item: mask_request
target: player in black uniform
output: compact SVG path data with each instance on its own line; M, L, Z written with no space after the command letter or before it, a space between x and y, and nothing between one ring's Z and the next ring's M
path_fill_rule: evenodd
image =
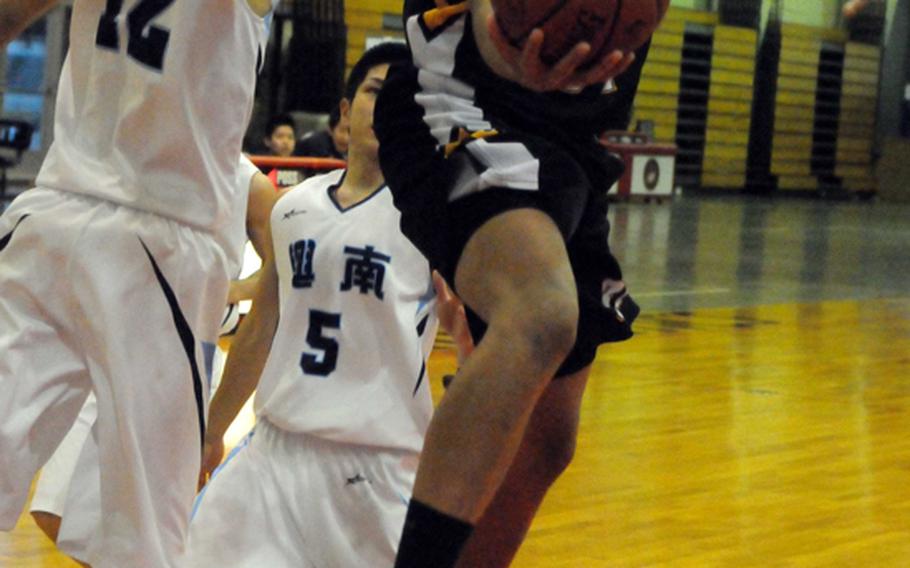
M619 161L608 156L595 138L601 131L626 125L647 46L636 55L613 52L592 67L579 67L591 48L582 44L551 68L538 59L543 33L535 30L521 52L508 45L493 19L489 0L452 4L431 0L405 1L407 34L415 67L393 69L378 102L375 119L383 170L402 215L402 229L451 283L466 304L478 347L460 370L430 425L396 566L451 567L470 536L461 565L506 566L516 552L545 493L573 457L580 403L597 345L628 338L638 309L625 292L620 268L607 245L606 192L623 170Z

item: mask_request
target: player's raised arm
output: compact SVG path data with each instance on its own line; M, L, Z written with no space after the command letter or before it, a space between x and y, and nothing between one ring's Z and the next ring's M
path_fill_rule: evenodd
M0 48L3 47L58 3L58 0L3 0L0 4Z
M575 91L592 84L602 83L621 74L634 61L634 54L615 50L607 53L597 62L591 65L587 61L592 46L584 42L578 44L557 62L549 66L541 58L541 51L544 41L544 32L538 29L530 34L520 50L509 42L495 18L491 0L471 0L473 29L479 51L487 64L497 74L534 91Z
M224 452L223 437L227 429L256 388L269 353L278 323L279 308L278 276L271 244L270 231L266 226L263 263L251 309L239 328L232 345L226 362L222 380L211 402L203 452L203 458L200 476L200 486L221 462Z

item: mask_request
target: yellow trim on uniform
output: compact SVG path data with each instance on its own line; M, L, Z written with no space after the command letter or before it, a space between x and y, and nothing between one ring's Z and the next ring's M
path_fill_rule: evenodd
M454 152L468 143L474 140L490 138L499 134L497 130L483 130L471 132L463 128L459 128L458 135L456 139L445 145L444 150L445 158L449 158Z
M445 0L436 0L437 8L424 12L422 16L424 23L429 29L434 30L444 25L452 19L459 16L469 10L469 3L465 1L450 6Z

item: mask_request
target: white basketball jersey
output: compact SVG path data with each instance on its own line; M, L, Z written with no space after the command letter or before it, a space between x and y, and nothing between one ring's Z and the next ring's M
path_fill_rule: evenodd
M37 180L38 186L91 195L141 210L152 212L212 232L226 230L235 201L237 158L252 109L258 63L264 55L268 34L266 21L255 14L245 0L76 0L73 9L69 51L61 73L57 98L54 140Z
M343 211L331 194L343 178L343 170L306 180L285 194L272 210L271 223L276 265L279 277L280 313L276 336L257 391L255 406L257 415L286 430L349 443L419 451L433 410L426 372L426 361L436 333L435 300L428 262L399 230L400 213L394 207L389 189L384 187L367 199Z
M251 184L254 174L261 172L250 160L246 155L241 154L235 182L236 186L234 199L233 214L227 229L216 234L228 260L228 273L231 278L236 278L240 275L244 260L245 249L248 238L247 233L247 214Z

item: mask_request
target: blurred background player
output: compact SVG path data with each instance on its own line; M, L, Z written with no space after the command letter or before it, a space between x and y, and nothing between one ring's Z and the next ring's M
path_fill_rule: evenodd
M75 423L52 456L41 470L30 505L30 511L37 525L63 552L82 563L87 561L86 552L99 523L100 499L98 481L100 476L97 449L91 434L97 415L97 405L94 395L90 394ZM224 243L225 251L229 259L232 274L238 275L247 237L260 257L264 254L269 215L278 195L271 183L246 156L241 156L237 182L241 189L240 195L248 194L247 203L240 211L229 241ZM258 278L258 272L245 280L231 280L228 301L221 327L221 335L232 332L240 320L237 302L250 299ZM216 389L224 352L218 347L211 369L212 387Z
M402 215L402 229L455 286L466 305L477 347L458 372L430 425L399 551L396 567L451 567L477 524L476 540L465 549L464 566L508 566L544 496L573 456L582 394L598 344L629 338L638 307L627 296L618 264L607 246L606 191L623 171L619 161L609 157L595 137L608 127L626 121L647 46L641 50L632 74L621 75L636 59L632 53L611 52L592 66L579 69L591 47L581 43L552 67L540 62L541 31L532 32L521 52L510 45L496 25L489 0L445 4L427 0L405 2L406 32L416 68L395 67L377 105L376 124L383 170Z
M843 5L842 12L847 19L853 18L863 11L868 4L870 0L849 0Z
M0 47L3 47L57 4L58 0L6 0L0 4Z
M239 329L228 358L224 379L212 402L202 480L216 467L223 456L223 433L256 387L257 427L218 470L199 497L189 539L188 566L388 566L392 565L423 438L432 410L425 364L435 337L433 285L427 261L400 232L398 212L383 181L372 124L374 102L390 63L408 61L407 47L393 42L369 49L351 71L341 108L351 127L348 169L312 178L282 195L271 216L272 241L250 314ZM440 277L436 283L445 308L455 305Z
M203 368L214 347L228 289L228 263L218 241L238 209L237 158L252 107L256 73L268 36L265 18L273 8L271 0L207 0L175 2L76 0L72 12L69 51L59 80L54 138L34 188L20 195L0 218L0 456L0 529L12 530L26 501L32 479L70 429L90 391L96 395L101 502L100 523L87 558L95 566L175 566L182 555L201 451L207 392ZM13 16L6 2L4 14L17 30L55 3L13 2ZM190 128L189 144L173 143Z
M293 118L287 114L281 114L273 117L269 120L266 130L266 134L263 138L263 143L269 155L281 158L287 158L293 156L296 140L296 128ZM262 170L277 189L286 188L300 183L303 179L301 172L296 168L274 167L267 167Z
M330 113L327 128L310 134L299 141L293 155L311 157L322 157L340 159L345 159L348 147L350 134L348 122L341 117L340 105L336 105Z

